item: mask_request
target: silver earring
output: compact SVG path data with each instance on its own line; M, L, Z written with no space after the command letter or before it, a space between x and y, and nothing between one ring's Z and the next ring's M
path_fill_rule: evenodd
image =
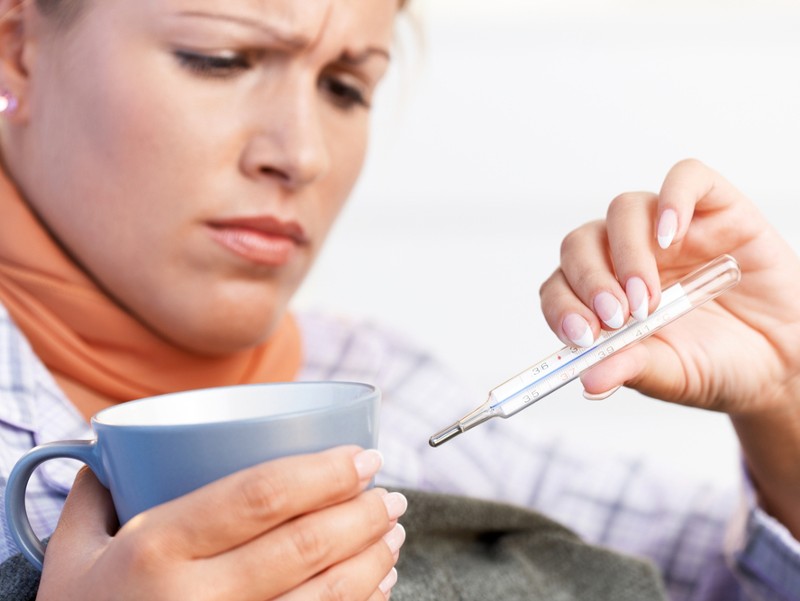
M7 113L13 113L17 107L17 100L15 96L8 92L2 92L0 95L0 114Z

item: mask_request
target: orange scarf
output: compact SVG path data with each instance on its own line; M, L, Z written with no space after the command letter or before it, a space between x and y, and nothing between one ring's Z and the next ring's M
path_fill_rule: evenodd
M221 357L205 357L183 350L162 339L107 297L61 249L27 206L6 176L0 172L0 301L30 342L34 350L78 409L87 417L107 405L152 395L205 387L257 382L288 381L295 378L301 363L301 335L293 318L287 314L269 340L259 346L234 354Z

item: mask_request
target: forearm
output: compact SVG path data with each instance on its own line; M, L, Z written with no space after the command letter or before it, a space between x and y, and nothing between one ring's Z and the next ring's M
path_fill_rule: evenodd
M732 416L732 422L740 440L746 461L758 493L760 504L767 512L786 526L796 539L800 540L800 390L795 397L798 401L780 409L775 409L765 413Z

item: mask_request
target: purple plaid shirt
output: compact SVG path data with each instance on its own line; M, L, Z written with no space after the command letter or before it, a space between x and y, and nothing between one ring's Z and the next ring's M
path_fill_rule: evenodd
M752 488L744 477L741 491L717 490L703 482L691 482L648 463L646 456L620 457L569 445L555 433L514 427L513 421L503 421L499 432L492 421L470 432L469 442L430 449L426 438L442 424L442 415L456 415L473 408L463 403L474 397L458 385L457 379L432 357L396 335L371 325L320 315L300 315L306 357L299 380L353 380L374 383L384 392L380 448L387 459L378 484L461 494L505 501L534 508L571 527L588 542L651 559L661 570L670 598L676 601L800 600L800 545L783 526L758 508ZM68 401L0 305L0 492L15 461L32 446L54 440L92 437L90 427ZM52 533L79 464L70 460L47 461L34 475L28 489L29 514L35 531L43 537ZM5 526L4 505L0 502L0 561L18 552Z

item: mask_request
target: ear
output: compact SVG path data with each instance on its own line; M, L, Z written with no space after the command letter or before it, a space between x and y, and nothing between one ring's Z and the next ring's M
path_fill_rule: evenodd
M34 39L31 35L31 22L37 12L33 0L0 0L0 91L13 96L17 103L16 110L6 115L5 120L18 122L25 119L28 112L29 67L32 63L35 48Z

